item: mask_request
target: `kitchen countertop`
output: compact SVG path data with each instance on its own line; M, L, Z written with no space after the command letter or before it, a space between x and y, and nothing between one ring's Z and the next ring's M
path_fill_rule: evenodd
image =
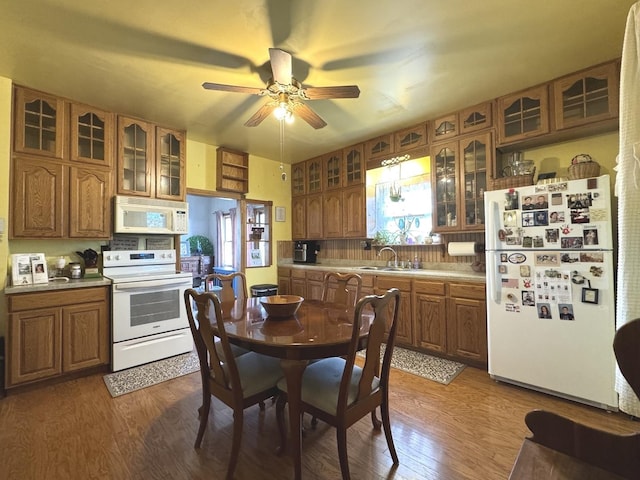
M377 264L369 264L361 262L357 265L346 265L343 263L337 264L328 262L312 264L302 264L281 262L277 265L281 267L311 270L324 270L331 269L332 271L376 275L389 275L416 278L431 278L441 280L456 280L473 282L486 283L486 276L485 272L474 272L469 265L463 264L454 264L450 263L437 265L446 266L446 270L442 268L435 268L431 264L427 268L419 269L407 269L385 270L385 266Z
M43 284L22 285L16 286L6 286L4 290L5 295L40 292L56 290L62 290L102 286L107 286L111 285L111 280L105 277L100 277L96 278L69 279L69 281L57 280L50 280L49 283Z

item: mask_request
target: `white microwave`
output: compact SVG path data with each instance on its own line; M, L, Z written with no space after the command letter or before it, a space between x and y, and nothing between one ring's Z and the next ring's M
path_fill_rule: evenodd
M136 197L130 197L117 195L114 201L114 233L151 234L188 234L188 203L184 202Z

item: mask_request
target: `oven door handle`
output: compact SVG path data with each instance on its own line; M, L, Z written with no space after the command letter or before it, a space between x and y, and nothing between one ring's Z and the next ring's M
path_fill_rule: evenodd
M136 282L131 282L113 285L115 291L124 291L128 292L146 290L154 288L167 286L172 287L184 287L191 288L192 284L192 280L185 280L165 279L163 280L152 280Z

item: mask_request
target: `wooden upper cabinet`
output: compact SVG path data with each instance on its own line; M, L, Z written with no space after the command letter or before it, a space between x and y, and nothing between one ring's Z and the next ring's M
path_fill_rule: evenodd
M292 196L304 195L306 193L305 174L305 162L299 162L291 166L291 190Z
M65 102L60 98L40 92L21 87L15 87L14 151L25 153L43 155L55 158L62 159L64 155L65 145Z
M619 79L617 62L611 62L561 78L552 83L553 95L555 128L559 130L618 117L619 112L618 97Z
M385 158L391 157L395 150L393 134L389 133L370 140L365 143L365 152L366 162L379 159L381 160Z
M366 195L365 184L355 185L344 188L342 192L342 234L344 238L366 238Z
M76 167L70 167L69 234L70 238L108 238L111 232L112 210L111 198L113 193L111 172L99 169Z
M428 144L427 123L422 123L415 126L394 133L395 151L396 154L400 154L418 147L425 146Z
M364 145L362 143L343 149L343 186L346 187L364 183L366 171L364 156Z
M292 240L301 240L306 238L306 197L304 196L292 197L291 217L292 233Z
M306 193L309 194L319 193L323 191L324 182L323 181L323 157L316 157L305 161L305 177Z
M458 114L453 113L434 120L432 124L431 138L433 142L438 142L438 141L451 138L459 134L458 119Z
M491 101L471 107L466 108L458 112L460 133L465 134L492 127L493 126L492 105Z
M154 126L150 123L144 121L122 116L118 116L118 183L117 188L118 194L151 197L155 194L153 178L155 174L154 161Z
M65 193L68 180L67 167L59 162L44 162L36 158L14 158L11 183L11 231L13 238L63 238L67 231L67 210L66 203L69 199Z
M156 197L162 199L184 201L186 197L185 158L185 132L157 127L156 134Z
M114 163L114 114L85 105L72 103L70 111L70 161L86 163L112 168Z
M216 189L220 191L227 191L239 193L247 193L249 189L248 182L249 184L249 164L248 153L230 149L225 147L218 147L217 152Z
M458 151L459 145L456 140L432 147L431 152L432 185L434 186L432 191L433 201L433 232L458 231L459 206L458 187L459 183L458 174Z
M323 200L322 212L323 218L323 229L322 233L324 238L339 238L343 237L343 219L342 190L333 190L323 193Z
M310 239L323 239L323 194L314 194L305 196L306 203L305 207L306 209L305 213L306 217L305 222L306 233L305 238Z
M497 102L498 142L500 146L549 133L549 109L548 88L546 84L523 91L498 98Z
M324 183L323 191L326 191L341 188L343 181L343 153L341 149L322 156L322 161L323 167L322 176Z

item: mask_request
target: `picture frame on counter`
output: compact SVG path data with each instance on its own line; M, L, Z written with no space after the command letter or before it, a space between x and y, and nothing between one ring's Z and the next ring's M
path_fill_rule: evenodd
M11 254L12 272L12 285L15 286L48 283L46 259L44 253L21 253L21 254Z

